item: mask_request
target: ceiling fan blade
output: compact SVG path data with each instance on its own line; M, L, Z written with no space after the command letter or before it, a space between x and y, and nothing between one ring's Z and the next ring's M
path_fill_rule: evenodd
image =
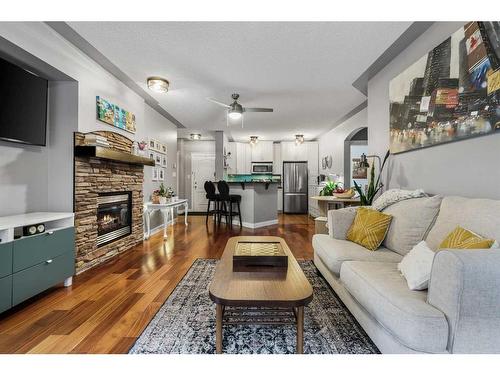
M273 109L271 108L246 108L246 106L243 110L245 111L243 112L273 112Z
M216 100L212 98L208 98L206 99L216 104L226 108L231 108L230 106L226 104Z

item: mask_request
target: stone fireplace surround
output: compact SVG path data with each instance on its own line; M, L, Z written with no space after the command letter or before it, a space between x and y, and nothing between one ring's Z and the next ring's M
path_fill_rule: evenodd
M143 190L144 166L89 157L75 156L74 161L74 202L76 241L76 274L80 273L98 265L142 242L143 238ZM97 246L97 200L100 193L121 192L127 192L131 191L132 211L132 230L130 235L121 238L100 247ZM130 153L132 142L131 140L117 133L106 131L97 131L92 133L106 137L111 148ZM83 145L84 133L74 133L75 145Z

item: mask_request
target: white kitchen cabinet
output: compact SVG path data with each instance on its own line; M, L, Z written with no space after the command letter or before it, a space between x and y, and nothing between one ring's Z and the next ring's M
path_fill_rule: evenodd
M282 148L282 161L308 161L308 149L307 142L301 144L297 144L294 142L285 141L287 142L281 142Z
M280 163L284 161L308 161L308 168L309 184L317 184L317 177L319 173L319 147L318 142L312 141L310 142L305 142L301 144L297 145L293 142L281 142L281 159Z
M308 173L309 171L309 184L317 184L317 177L319 173L319 147L318 142L307 142L302 145L306 145L307 149Z
M245 173L246 165L246 154L245 143L237 142L236 143L236 173L240 174Z
M282 174L282 164L281 149L281 145L280 143L276 143L274 144L273 145L273 159L272 157L273 163L273 174Z
M295 147L295 153L296 161L307 161L308 159L308 143L296 144L293 141L293 147Z
M251 161L258 162L262 160L261 158L262 148L260 144L261 142L256 143L258 144L250 144L251 156Z
M251 146L251 161L256 162L269 162L273 160L273 141L260 141L256 144Z
M295 156L295 148L294 150L295 145L294 142L281 142L281 151L282 161L293 161L297 160Z
M250 174L251 172L252 152L252 147L249 143L245 143L245 167L244 172L241 173Z

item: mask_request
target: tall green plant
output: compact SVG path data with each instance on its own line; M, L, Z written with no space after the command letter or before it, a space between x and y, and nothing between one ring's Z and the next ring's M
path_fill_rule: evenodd
M354 185L356 190L360 197L360 201L361 205L371 205L375 197L380 190L384 186L381 182L381 176L386 162L390 155L390 151L388 150L384 158L381 166L379 175L375 181L375 163L373 163L370 169L370 180L366 194L363 190L360 185L359 186L355 180Z

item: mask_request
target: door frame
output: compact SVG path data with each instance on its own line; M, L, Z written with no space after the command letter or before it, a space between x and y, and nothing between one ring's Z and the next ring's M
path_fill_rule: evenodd
M195 212L197 212L194 208L194 181L193 162L197 160L210 158L213 159L214 163L214 180L215 178L215 153L191 153L191 174L190 178L191 182L191 210Z

